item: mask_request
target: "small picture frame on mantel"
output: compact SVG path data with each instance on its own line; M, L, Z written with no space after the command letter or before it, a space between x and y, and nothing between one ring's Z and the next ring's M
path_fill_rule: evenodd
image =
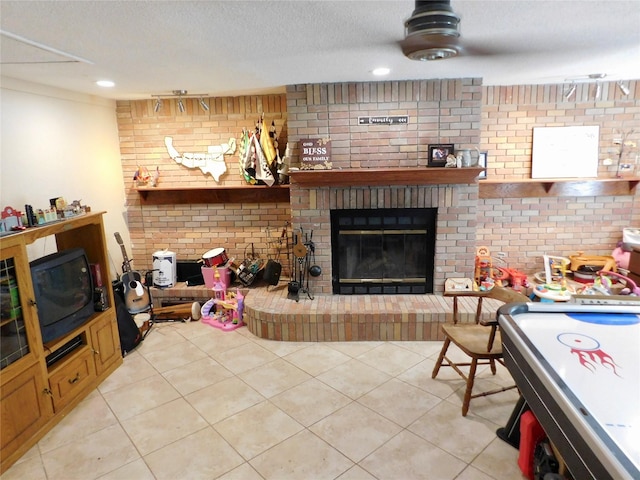
M478 177L480 179L486 179L487 177L487 170L486 172L487 164L487 153L489 152L483 151L484 152L479 152L478 157L478 167L486 169L480 173Z
M429 144L428 147L428 167L444 167L446 164L448 155L454 155L454 144Z

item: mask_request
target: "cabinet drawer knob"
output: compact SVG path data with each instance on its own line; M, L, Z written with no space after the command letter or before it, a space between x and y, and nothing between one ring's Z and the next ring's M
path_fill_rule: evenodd
M80 375L78 372L75 377L76 378L70 379L67 381L71 384L74 384L78 382L80 379Z

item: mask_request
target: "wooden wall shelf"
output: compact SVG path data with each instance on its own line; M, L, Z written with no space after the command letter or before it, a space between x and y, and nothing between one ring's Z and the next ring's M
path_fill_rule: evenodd
M140 187L136 189L143 205L217 203L241 203L290 202L289 185L277 185L270 187L263 185L249 186L207 187Z
M476 167L462 168L441 168L437 167L431 168L425 167L421 168L377 168L317 170L307 170L289 171L291 182L306 187L312 187L365 186L408 185L447 184L469 184L476 183L479 175L484 169Z
M584 196L625 195L633 195L640 181L640 177L629 177L625 178L593 179L574 178L558 179L523 179L481 180L479 184L479 198L520 198L543 197Z
M640 181L640 177L597 179L522 179L478 180L478 176L484 169L471 167L457 169L437 168L346 169L338 170L290 171L292 183L305 187L373 186L394 185L463 184L479 183L479 198L522 198L575 196L634 195ZM218 203L241 203L290 202L289 185L278 185L270 187L262 185L250 186L208 187L140 187L136 189L143 205Z

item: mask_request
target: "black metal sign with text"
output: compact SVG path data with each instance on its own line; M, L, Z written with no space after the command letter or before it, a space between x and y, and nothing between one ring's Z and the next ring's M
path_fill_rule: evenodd
M408 124L409 117L405 115L400 116L358 116L358 125L385 125L404 124Z

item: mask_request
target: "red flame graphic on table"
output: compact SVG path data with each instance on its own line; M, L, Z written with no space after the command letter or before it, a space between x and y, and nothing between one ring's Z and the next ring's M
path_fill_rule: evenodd
M574 333L564 333L557 336L558 341L570 348L570 352L578 357L580 364L584 367L595 373L599 365L612 370L616 376L621 377L618 373L617 368L621 368L615 362L612 356L608 354L600 348L600 343L595 339L585 335Z

